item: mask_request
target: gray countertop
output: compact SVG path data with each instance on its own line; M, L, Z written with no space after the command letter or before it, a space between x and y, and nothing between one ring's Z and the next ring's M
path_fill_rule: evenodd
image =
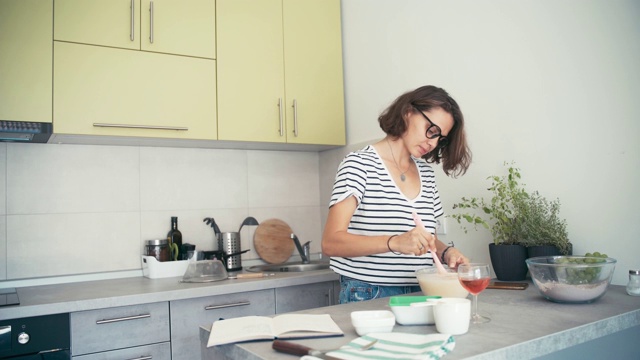
M181 277L151 279L140 276L128 278L24 287L16 288L21 305L0 307L0 320L97 309L157 302L177 300L282 287L337 280L338 276L332 270L322 270L309 272L287 273L277 273L273 276L255 279L229 279L207 283L180 283Z
M610 286L605 296L591 304L560 304L551 302L543 298L532 284L525 290L498 290L488 289L479 295L479 312L491 318L490 322L485 324L471 325L468 333L454 337L456 341L455 349L444 358L448 360L463 359L527 359L542 356L628 329L640 329L640 298L627 295L623 286ZM357 334L350 321L350 312L357 310L382 310L389 309L388 298L363 302L319 308L299 312L313 314L329 313L345 333L345 337L296 340L296 342L318 349L333 349L341 346L356 338ZM271 347L271 341L264 341L235 344L206 348L206 343L209 333L208 329L201 329L200 333L203 346L204 359L294 359L295 356L275 352ZM396 325L392 331L423 334L436 333L435 326L404 326Z

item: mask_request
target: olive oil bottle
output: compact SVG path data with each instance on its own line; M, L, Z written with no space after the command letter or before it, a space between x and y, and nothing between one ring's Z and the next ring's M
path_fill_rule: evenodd
M181 260L180 250L182 246L182 235L178 228L178 218L174 216L175 217L171 217L171 228L168 233L167 237L169 241L171 253L171 260Z

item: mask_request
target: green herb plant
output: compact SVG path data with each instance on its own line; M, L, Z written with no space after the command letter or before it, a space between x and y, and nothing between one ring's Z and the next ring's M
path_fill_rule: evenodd
M494 175L487 178L493 182L488 189L493 195L489 201L481 197L462 197L460 202L453 205L453 209L457 209L461 212L448 215L459 223L466 234L469 229L467 225L472 225L476 231L478 224L490 230L495 244L519 244L521 240L519 232L522 227L518 220L519 204L528 199L529 195L519 182L521 178L519 169L512 164L508 168L508 174L503 176ZM505 166L510 165L505 162Z
M526 246L533 246L548 245L555 246L561 254L567 255L571 249L571 245L566 228L566 220L560 218L559 214L560 208L560 200L556 198L552 201L547 200L536 191L531 194L518 205L518 216L520 217L519 228L521 243Z
M549 201L537 192L529 193L521 181L520 169L516 167L514 163L505 162L508 172L502 176L495 175L487 178L492 181L488 190L492 195L489 201L481 197L462 197L460 202L452 205L458 212L448 216L457 221L466 233L471 225L476 230L479 225L490 230L495 244L518 244L526 246L543 245L555 245L562 254L568 254L571 247L566 228L566 221L559 217L560 200Z

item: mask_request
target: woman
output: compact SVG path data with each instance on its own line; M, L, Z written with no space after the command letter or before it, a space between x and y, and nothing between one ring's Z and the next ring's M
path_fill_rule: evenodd
M432 86L424 86L400 96L378 118L381 129L387 134L385 138L345 157L338 169L331 199L329 212L322 240L322 252L331 258L331 268L341 276L340 304L420 291L415 274L416 269L433 265L431 249L452 269L463 263L468 263L468 259L458 250L441 242L435 234L436 220L443 212L431 163L441 164L446 175L456 177L465 173L470 163L471 156L465 137L463 115L458 105L445 90ZM417 213L426 228L416 227L412 215L413 211Z

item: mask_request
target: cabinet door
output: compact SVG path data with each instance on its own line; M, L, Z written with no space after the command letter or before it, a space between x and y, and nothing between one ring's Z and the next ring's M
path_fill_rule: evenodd
M171 310L172 360L197 360L201 359L200 350L199 330L200 326L210 326L213 322L223 318L227 319L236 317L253 315L264 316L273 315L275 311L274 289L263 290L206 297L174 301L170 303Z
M0 120L47 122L52 122L52 50L51 43L52 35L53 5L52 0L1 0L0 5Z
M215 60L176 56L60 42L54 42L54 132L62 134L129 136L192 139L216 139Z
M276 295L276 312L277 314L333 305L334 292L333 287L334 282L326 282L284 287L275 289Z
M215 0L191 0L187 1L177 0L141 0L141 50L208 58L214 59L216 46L215 39L216 30L215 15Z
M287 120L287 143L339 145L345 145L345 123L342 60L341 25L340 0L284 0L284 23L285 77ZM294 100L297 106L294 110Z
M54 22L55 26L54 35L55 40L131 49L140 49L140 0L55 0Z
M217 37L218 93L218 130L219 140L230 140L272 142L285 142L284 83L283 39L282 28L282 0L217 0L217 18L218 30Z

